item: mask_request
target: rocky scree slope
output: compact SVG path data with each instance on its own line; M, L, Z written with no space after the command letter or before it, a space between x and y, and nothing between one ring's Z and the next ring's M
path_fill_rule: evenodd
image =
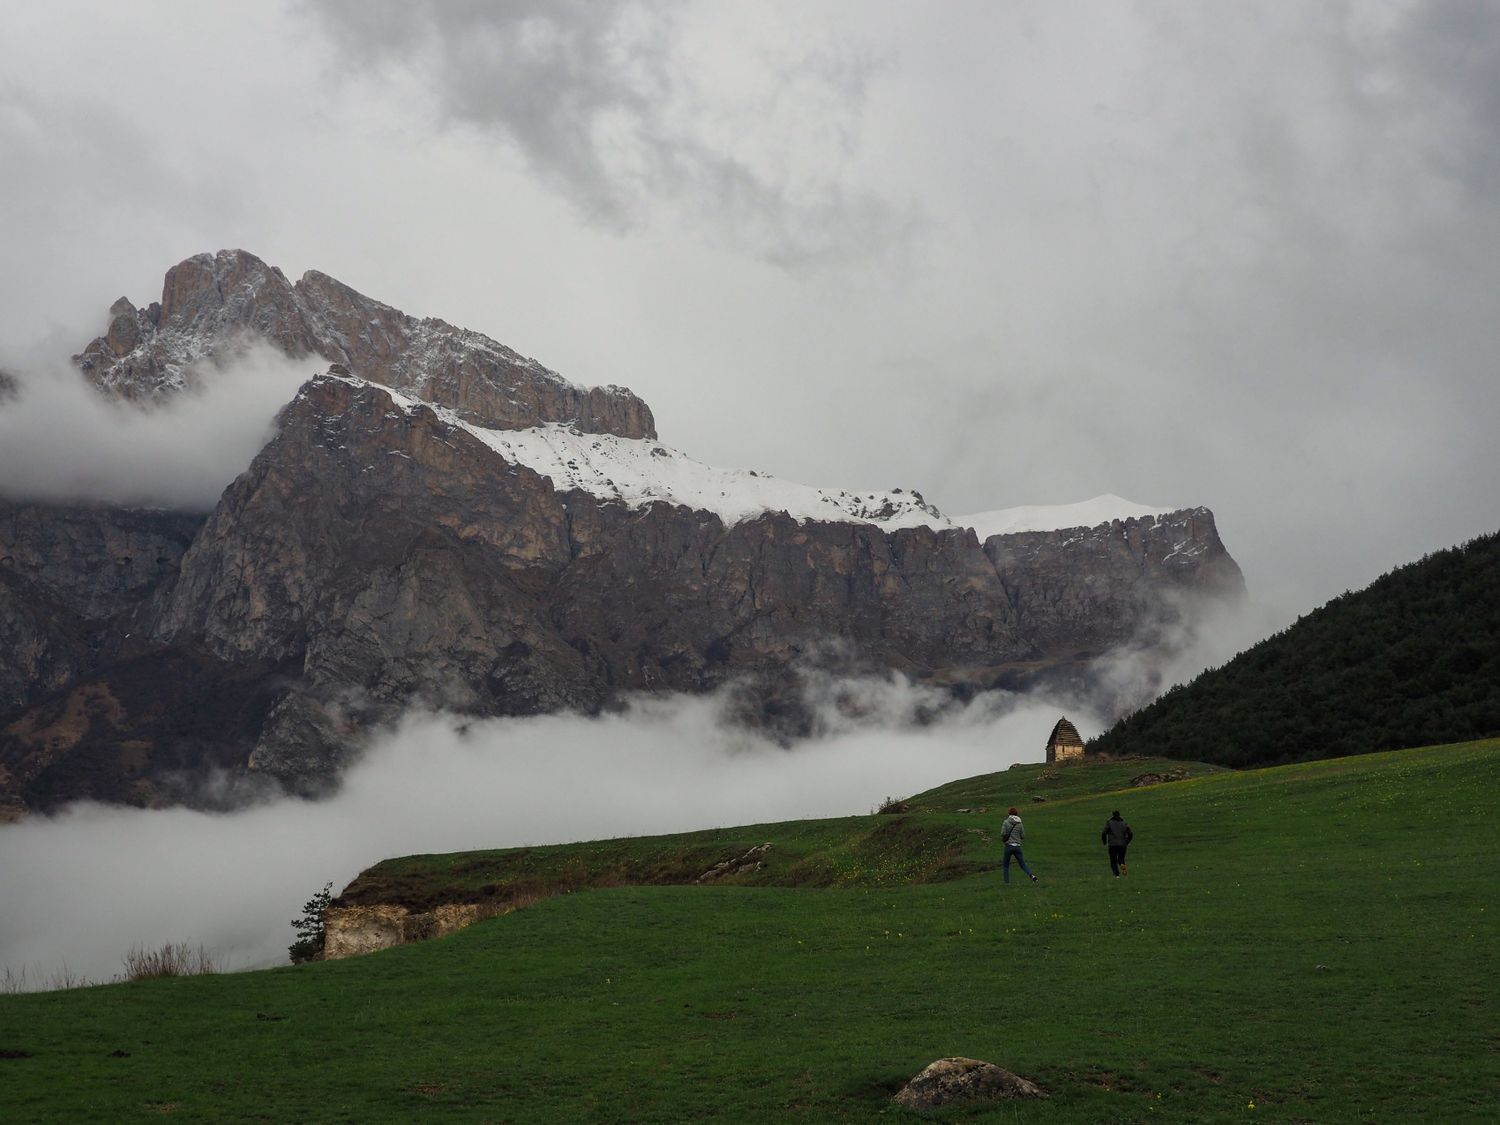
M29 656L0 658L0 795L14 815L84 795L137 803L235 801L260 778L312 795L332 786L371 728L416 702L486 716L601 709L631 692L732 690L737 714L787 736L807 732L814 719L801 690L806 672L902 674L959 694L1052 681L1083 691L1098 686L1094 662L1119 644L1161 644L1201 600L1242 594L1243 580L1205 508L984 538L944 517L914 493L812 496L813 518L766 507L791 493L771 489L748 507L728 505L732 483L706 478L657 441L646 404L620 388L581 389L483 336L409 317L315 273L293 285L253 256L237 251L195 257L169 271L159 308L116 303L110 330L78 356L79 368L105 392L147 402L220 374L210 362L257 338L327 363L279 413L277 434L206 517L13 505L0 537L0 625ZM629 461L679 473L678 489L624 486ZM128 526L147 539L114 541ZM563 459L538 460L538 443Z

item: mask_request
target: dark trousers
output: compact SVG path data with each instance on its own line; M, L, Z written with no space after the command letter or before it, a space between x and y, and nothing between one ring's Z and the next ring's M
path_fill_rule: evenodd
M1023 851L1019 845L1004 844L1002 870L1004 883L1008 883L1010 879L1010 866L1013 859L1017 862L1021 870L1035 880L1035 877L1025 862Z
M1112 872L1115 876L1120 876L1120 867L1125 864L1127 845L1108 845L1109 860Z

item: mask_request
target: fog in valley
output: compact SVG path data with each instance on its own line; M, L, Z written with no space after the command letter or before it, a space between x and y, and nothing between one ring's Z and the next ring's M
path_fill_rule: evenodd
M49 986L65 975L101 983L120 975L126 951L178 942L206 949L222 969L239 970L285 963L291 922L312 894L331 881L336 892L378 859L407 854L575 841L872 812L886 796L906 796L950 781L1042 759L1046 737L1068 702L991 693L962 706L899 679L827 682L819 713L821 736L786 748L724 721L725 696L642 698L619 714L595 718L566 715L473 721L445 714L414 713L377 740L334 798L317 803L285 798L231 815L82 805L0 829L0 972L30 987ZM1100 729L1094 715L1067 710L1086 738Z

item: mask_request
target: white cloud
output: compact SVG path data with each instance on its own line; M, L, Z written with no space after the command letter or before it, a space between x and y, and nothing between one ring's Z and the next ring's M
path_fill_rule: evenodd
M228 361L197 389L149 409L120 403L98 393L77 371L50 368L39 374L21 373L20 395L0 403L0 494L11 500L106 503L202 511L211 510L225 487L247 466L274 433L273 417L304 381L326 365L314 360L292 360L267 345L255 344Z

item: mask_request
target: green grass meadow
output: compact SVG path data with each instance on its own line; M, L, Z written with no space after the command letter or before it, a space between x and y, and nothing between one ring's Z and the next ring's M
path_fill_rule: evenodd
M1142 762L1017 769L949 785L909 801L911 812L576 846L397 860L368 874L418 898L434 879L490 893L509 884L575 888L439 940L349 961L0 998L0 1121L262 1121L826 1122L912 1119L888 1100L903 1081L940 1056L964 1055L995 1062L1043 1085L1048 1100L942 1112L939 1119L980 1122L1455 1122L1500 1120L1500 903L1500 740L1233 773L1195 766L1191 779L1120 791ZM632 885L633 878L666 880L765 840L776 844L767 867L729 886ZM998 830L1007 804L1025 805L1027 858L1042 881L1000 885ZM1112 879L1098 831L1117 806L1136 829L1127 879Z

